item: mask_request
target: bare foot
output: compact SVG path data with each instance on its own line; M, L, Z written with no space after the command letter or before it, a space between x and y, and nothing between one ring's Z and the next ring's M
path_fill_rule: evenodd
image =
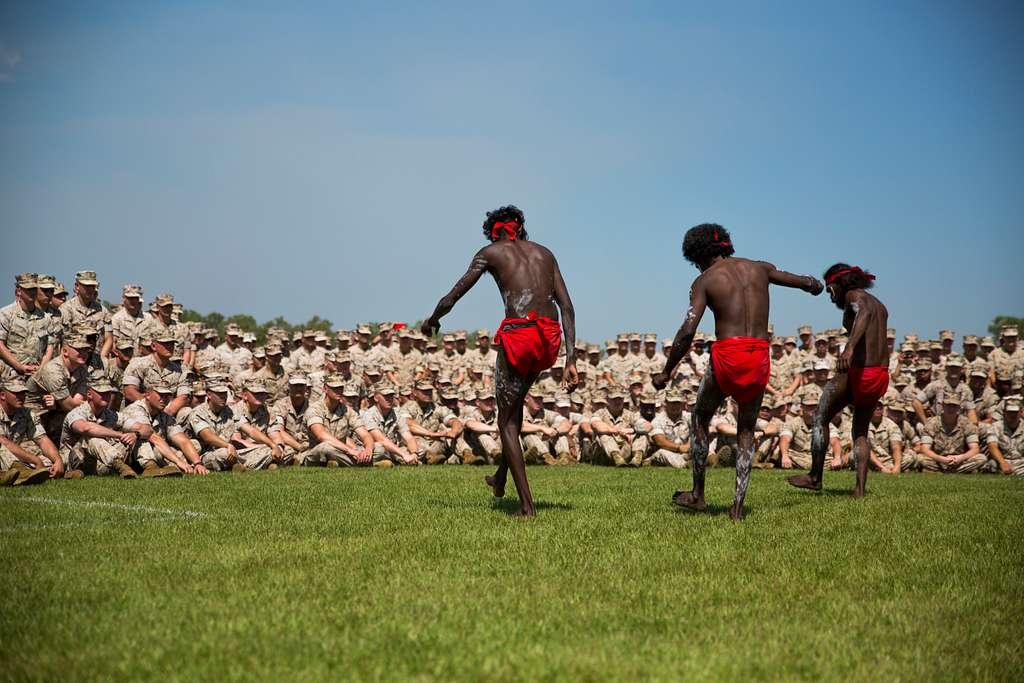
M852 497L857 498L865 498L865 489L861 487L855 487L852 492Z
M525 518L532 517L536 516L536 511L532 508L520 508L520 509L510 515L510 516L520 518Z
M729 515L731 520L736 521L741 521L743 518L743 505L734 501L734 503L730 510Z
M707 507L703 496L698 497L691 491L680 491L675 492L672 500L673 504L690 509L695 511L702 512L706 511Z
M499 481L492 475L485 476L485 482L492 490L493 496L497 498L503 498L505 491L505 481Z
M809 474L805 474L801 475L795 475L787 478L788 483L794 487L807 489L815 491L821 491L822 485L821 480L816 480Z

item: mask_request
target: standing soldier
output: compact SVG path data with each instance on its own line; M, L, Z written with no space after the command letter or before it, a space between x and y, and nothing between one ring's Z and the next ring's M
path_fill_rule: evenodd
M54 350L50 336L50 323L46 315L37 306L37 275L33 273L24 273L16 276L15 301L0 310L0 376L0 381L16 377L26 378L51 360Z
M75 283L75 296L60 307L64 336L72 334L77 326L84 321L89 323L92 328L100 333L99 347L94 350L103 358L108 356L113 345L113 337L111 325L111 316L108 310L98 299L99 283L95 271L86 270L77 272Z
M151 318L147 318L142 310L143 296L143 289L141 285L135 284L125 284L122 290L122 307L112 316L111 325L116 345L118 339L128 339L136 346Z

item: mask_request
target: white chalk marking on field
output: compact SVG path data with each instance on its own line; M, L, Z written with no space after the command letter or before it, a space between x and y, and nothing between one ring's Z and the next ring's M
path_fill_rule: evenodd
M140 505L133 505L101 501L83 501L31 496L26 497L8 498L0 499L10 502L28 502L44 504L63 505L86 508L105 508L119 510L127 512L138 512L152 514L159 514L194 518L205 517L207 513L189 510L181 510L158 508Z

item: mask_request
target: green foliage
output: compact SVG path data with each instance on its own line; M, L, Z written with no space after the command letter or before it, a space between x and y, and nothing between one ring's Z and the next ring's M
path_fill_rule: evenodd
M1024 544L1020 543L1024 479L987 475L871 475L865 500L851 500L852 472L828 473L822 494L791 489L780 472L753 472L745 522L733 525L724 514L735 486L731 468L709 471L709 516L674 511L668 503L673 489L690 486L690 473L651 468L626 471L585 466L529 469L540 515L534 520L511 519L514 498L496 503L482 484L483 468L447 467L384 470L293 468L274 472L126 482L110 476L51 482L41 487L0 489L1 549L10 595L0 617L4 680L60 680L75 672L94 680L801 680L1021 680L1024 672L1020 626L1024 621Z
M313 329L332 334L332 322L317 315L303 323L293 325L281 316L259 324L253 316L245 314L236 314L226 318L222 313L214 312L203 314L191 309L183 309L181 321L186 322L200 322L205 326L216 330L223 339L225 329L228 325L235 324L245 332L255 333L259 344L265 343L267 330L274 327L286 330L289 334L307 329Z
M988 327L988 331L993 335L996 342L998 344L999 335L1002 327L1006 325L1015 325L1024 333L1024 318L1005 315L998 315Z

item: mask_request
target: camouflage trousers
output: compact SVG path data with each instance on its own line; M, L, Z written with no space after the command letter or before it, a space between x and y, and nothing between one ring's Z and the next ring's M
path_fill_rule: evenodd
M62 454L67 470L79 469L99 475L115 474L114 462L129 463L131 454L125 445L118 440L94 437L81 440L72 447Z
M266 469L273 462L271 447L264 445L246 448L236 449L238 463L242 464L248 470ZM228 448L218 448L201 454L202 463L209 471L222 471L232 468L228 463Z
M592 457L595 464L601 464L619 466L632 465L637 466L641 465L648 449L648 438L645 434L631 438L606 434L604 435L595 435L595 445L592 452Z
M922 470L928 472L961 473L972 473L980 471L988 463L988 457L982 454L978 454L957 465L944 465L937 462L931 458L926 456L921 456L921 462Z
M680 453L663 449L655 449L649 456L648 461L651 465L658 466L666 466L681 469L689 467L690 463L689 453Z
M53 464L44 455L36 442L32 440L26 440L18 443L19 446L30 453L40 458L47 467ZM8 469L20 460L6 447L0 445L0 471Z
M355 460L347 453L330 444L324 443L320 443L307 450L295 454L294 460L297 465L304 466L322 466L332 461L337 463L342 466L351 467L356 466Z
M456 445L457 455L462 461L466 460L465 455L467 451L475 458L481 459L487 464L497 464L502 456L502 450L499 434L477 434L470 432L464 432L463 436L458 439Z

